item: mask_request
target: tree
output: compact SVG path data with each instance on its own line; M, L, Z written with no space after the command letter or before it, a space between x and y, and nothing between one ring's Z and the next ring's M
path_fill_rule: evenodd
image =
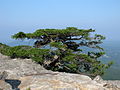
M54 71L58 71L74 73L81 73L86 74L91 76L102 75L103 75L105 70L111 66L112 62L110 62L107 64L100 63L102 62L98 60L99 58L100 57L105 54L104 49L98 45L104 42L101 41L105 39L105 37L99 34L91 35L92 32L95 32L95 30L91 29L86 30L73 27L68 27L65 29L39 29L32 33L28 33L20 32L12 36L12 38L17 39L21 39L23 40L27 38L28 39L34 39L36 40L33 46L35 48L40 48L43 46L48 45L51 47L55 47L51 49L52 48L50 48L49 55L44 55L44 59L42 65L46 68ZM83 50L79 48L83 46L100 50L99 51L99 52L88 51L87 53L83 53ZM39 58L37 58L37 61L39 61Z

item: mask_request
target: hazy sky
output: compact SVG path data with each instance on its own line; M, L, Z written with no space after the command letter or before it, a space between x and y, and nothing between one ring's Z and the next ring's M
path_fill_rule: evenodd
M32 32L40 28L63 28L73 26L71 27L76 27L84 29L88 29L91 28L96 29L96 31L97 33L105 35L107 38L107 40L120 40L120 0L0 0L0 42L6 41L10 41L11 40L10 37L11 35L20 31L27 32Z

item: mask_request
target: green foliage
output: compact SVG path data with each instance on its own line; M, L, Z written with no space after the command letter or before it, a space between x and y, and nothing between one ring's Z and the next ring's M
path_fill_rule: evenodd
M35 61L39 63L42 63L45 58L43 57L49 54L49 50L47 49L41 49L33 48L30 46L22 45L20 46L10 47L4 44L0 44L0 53L1 53L5 55L10 56L12 58L24 58L22 59L27 58L31 58Z
M64 46L62 42L51 42L50 45L52 47L61 48L65 48L65 44Z
M95 58L96 59L100 57L106 53L104 52L88 52L88 56L92 57L90 58Z
M0 53L1 53L5 55L9 56L10 48L9 46L4 44L0 43Z
M99 57L100 57L105 54L104 50L103 48L99 46L105 38L104 36L98 34L92 35L90 34L93 32L95 32L95 30L89 29L88 30L80 29L73 27L68 27L65 29L39 29L32 33L28 33L20 32L12 36L12 38L17 39L34 39L37 41L33 44L35 48L28 46L22 46L10 47L8 46L2 45L5 46L5 50L0 48L1 52L5 54L6 55L10 56L13 58L31 58L35 61L42 65L47 69L53 70L54 71L58 71L74 73L82 73L87 74L93 76L100 75L104 74L104 71L108 68L114 63L110 62L108 64L104 64L99 61ZM85 54L82 49L80 49L78 48L83 46L85 46L91 48L98 49L99 51L100 52L96 52L90 51ZM56 50L40 49L43 45L44 47L46 45L50 45L48 46L56 48Z
M44 61L49 54L49 50L47 49L41 49L33 48L29 51L30 53L29 54L32 59L37 62L41 64L43 64Z
M24 32L20 32L11 37L14 38L18 38L22 39L26 38L26 34Z

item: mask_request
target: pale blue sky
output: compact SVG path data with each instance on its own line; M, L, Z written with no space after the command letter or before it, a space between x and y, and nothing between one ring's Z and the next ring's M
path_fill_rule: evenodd
M7 41L9 42L11 40L10 37L11 35L20 31L27 32L32 32L40 28L61 28L70 27L68 26L76 27L84 29L88 29L91 28L96 29L96 31L97 33L105 35L107 38L107 40L120 40L120 0L0 0L0 42Z

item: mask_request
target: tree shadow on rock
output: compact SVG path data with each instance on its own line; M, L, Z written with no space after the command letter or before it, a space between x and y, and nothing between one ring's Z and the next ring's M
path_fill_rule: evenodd
M17 90L21 90L17 87L20 85L21 81L19 80L7 79L4 81L8 83L12 86L12 89Z

